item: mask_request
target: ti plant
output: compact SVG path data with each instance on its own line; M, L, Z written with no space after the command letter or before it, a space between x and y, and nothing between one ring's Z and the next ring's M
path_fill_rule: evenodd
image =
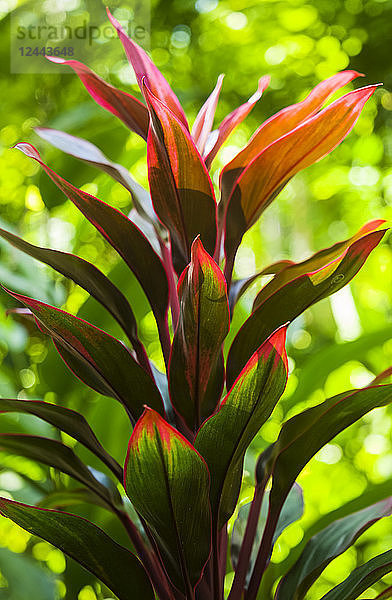
M42 334L49 336L68 368L84 383L103 396L111 396L123 405L133 429L123 467L104 449L83 416L73 410L40 400L0 399L0 411L35 415L86 446L110 470L117 485L109 485L78 457L74 450L59 440L21 434L0 434L0 449L47 464L76 480L81 487L67 490L73 501L100 503L118 518L129 536L129 547L122 547L92 522L64 511L67 494L60 495L55 509L31 506L1 497L0 512L23 528L53 544L93 573L121 600L222 600L228 560L234 572L225 582L228 600L254 600L263 594L263 583L275 541L285 527L302 515L302 495L296 479L313 456L336 435L373 409L392 402L392 384L374 385L344 392L300 413L285 422L275 443L266 449L257 461L253 502L237 509L246 450L283 395L288 375L285 341L287 325L313 304L342 288L356 275L386 233L381 219L366 224L352 237L320 251L302 262L279 261L246 280L232 280L235 257L243 236L296 173L328 154L347 136L376 87L372 85L351 91L323 109L328 97L360 74L344 70L317 85L302 102L289 106L262 123L248 143L221 171L219 203L208 171L220 147L260 98L270 79L262 77L255 95L225 118L216 130L212 129L222 78L199 112L191 131L176 95L145 52L134 43L109 13L137 78L144 102L109 85L83 64L74 60L50 59L71 66L96 102L122 120L131 130L146 140L150 194L133 180L123 166L110 162L93 144L57 130L38 128L37 134L62 150L100 168L120 183L132 194L134 209L129 217L97 198L73 186L44 163L34 146L20 142L16 147L39 164L54 183L108 241L136 277L152 307L167 372L158 373L138 335L137 323L129 300L96 266L77 256L33 245L2 229L0 235L22 251L47 264L83 288L109 311L130 341L126 344L90 323L41 301L7 290L24 307L14 310L37 325ZM385 496L344 514L309 537L277 586L275 600L302 600L325 567L344 551L373 523L392 512L392 499ZM345 581L323 596L323 600L352 600L392 570L392 549L357 567ZM223 348L235 305L251 283L267 273L273 276L257 295L252 310L235 337L224 360ZM228 536L228 522L238 510L238 517ZM134 510L132 519L126 495Z

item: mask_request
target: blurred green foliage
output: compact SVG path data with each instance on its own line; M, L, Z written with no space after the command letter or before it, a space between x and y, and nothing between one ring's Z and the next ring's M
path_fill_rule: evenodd
M246 237L236 262L236 276L242 277L281 258L302 259L314 251L351 235L368 219L392 217L392 61L390 52L392 31L392 0L151 0L151 55L179 96L191 121L221 72L227 73L217 113L217 122L255 91L259 76L271 73L271 85L244 124L234 133L214 163L213 173L216 184L220 167L237 152L260 123L282 107L302 99L315 84L339 70L351 67L365 74L363 84L382 82L348 139L328 157L294 178ZM145 144L90 99L76 76L69 74L10 75L10 17L21 4L33 11L42 3L0 0L0 98L0 226L16 231L34 243L74 252L98 265L122 286L141 323L141 334L151 357L160 365L161 360L152 315L140 288L95 231L31 161L9 147L25 139L38 146L51 166L74 184L127 212L132 204L123 187L93 169L46 146L34 133L33 126L41 125L58 128L93 141L113 160L125 164L139 182L146 184ZM275 439L283 419L344 389L366 385L372 377L392 364L392 250L388 241L374 253L351 285L336 295L310 309L290 327L289 344L291 375L285 397L261 432L247 456L248 477L242 492L244 503L250 498L255 455ZM369 484L386 482L392 478L391 409L378 409L325 447L299 477L305 496L305 516L286 530L274 548L269 578L303 537L304 530L325 513L362 494ZM45 399L80 409L108 449L122 462L130 429L125 416L113 400L102 398L78 383L66 369L47 340L34 331L29 339L24 326L4 313L14 303L2 292L0 298L0 392L2 396ZM110 597L89 575L44 542L35 539L8 521L0 520L0 599L23 600L23 585L34 586L39 600L102 600ZM87 300L83 291L0 242L0 280L4 285L80 314L111 333L122 334L94 300ZM47 469L3 453L0 462L0 493L28 502L37 502L44 492L70 482ZM391 518L370 529L353 548L332 563L309 593L309 600L316 600L361 562L392 547ZM116 40L108 42L89 65L114 85L135 92L137 88ZM57 433L32 417L1 416L0 431L22 431L53 436ZM123 538L103 509L74 507L76 512L99 520L117 539ZM249 290L234 315L233 330L248 311L256 289ZM74 0L74 11L94 11L101 1ZM369 590L364 597L373 598L385 588L385 582ZM115 11L127 9L127 2L112 1L109 7ZM82 448L79 453L97 466Z

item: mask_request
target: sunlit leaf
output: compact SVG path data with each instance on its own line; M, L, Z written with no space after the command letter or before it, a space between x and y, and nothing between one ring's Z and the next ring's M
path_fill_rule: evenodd
M149 120L148 111L145 105L136 98L129 94L121 91L106 82L84 64L75 60L66 60L60 57L50 56L46 57L52 62L70 66L79 77L85 87L94 100L101 106L122 120L127 127L145 139L147 139Z
M271 336L251 357L222 402L217 412L202 425L195 440L195 446L206 461L211 475L211 503L213 516L220 529L233 513L239 494L245 453L251 441L271 414L285 388L287 377L287 358L285 350L286 327L282 327Z
M209 477L206 464L190 443L154 411L147 409L134 428L129 444L125 468L125 485L126 491L136 510L146 521L154 535L165 563L168 574L176 586L189 593L198 581L210 553L211 535L210 510L208 494L209 488Z

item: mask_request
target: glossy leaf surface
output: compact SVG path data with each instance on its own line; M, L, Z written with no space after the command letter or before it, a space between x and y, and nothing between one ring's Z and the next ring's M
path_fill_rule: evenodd
M279 517L284 502L293 484L302 470L314 455L327 443L339 433L357 421L372 409L389 404L392 400L392 385L383 385L364 389L349 391L333 397L291 418L283 425L278 439L274 445L270 461L270 469L272 473L272 485L269 498L269 514L262 542L248 590L249 600L256 597L261 577L267 563L269 550L273 536L273 532Z
M257 91L250 97L248 101L241 105L224 118L217 130L212 131L208 138L204 152L206 165L210 167L212 162L222 145L228 138L232 132L246 117L251 111L256 103L261 97L263 93L270 83L270 76L263 76L259 81Z
M127 300L120 290L98 269L94 265L79 257L68 253L36 246L29 243L15 235L0 228L0 237L5 239L18 249L36 259L41 261L50 266L63 275L71 279L87 291L110 312L127 334L132 343L137 349L141 344L138 338L136 320L132 310Z
M287 358L285 350L285 342L286 328L284 327L274 333L252 356L223 400L217 412L202 425L195 440L195 446L206 461L211 475L211 503L213 516L220 529L233 514L240 490L244 456L249 445L256 434L271 414L285 388L287 377Z
M205 147L208 137L211 132L213 124L216 109L224 77L222 73L218 78L216 86L198 113L192 128L192 136L199 151L203 155Z
M131 193L133 202L137 210L142 216L155 223L157 222L157 217L153 209L150 196L147 190L133 179L126 168L122 165L109 160L97 146L84 139L59 130L43 127L36 127L35 132L43 139L55 147L67 154L94 166L102 171L106 173L123 186Z
M118 596L119 600L132 600L136 597L145 600L154 600L154 593L146 572L137 558L130 552L118 544L100 529L85 519L63 512L41 509L2 498L0 498L0 511L2 515L12 520L30 533L38 536L52 544L79 563L104 583Z
M209 488L209 477L206 464L190 443L154 411L147 409L137 423L130 439L125 467L125 489L137 512L145 519L156 539L168 573L174 584L182 590L189 592L196 584L210 553L211 535L210 510L208 494Z
M332 94L361 74L355 71L349 70L340 72L319 83L302 102L294 104L283 109L262 123L253 135L249 142L224 168L221 175L221 184L224 201L228 199L235 181L246 167L255 157L272 143L295 128L302 122L312 116L321 109L324 104Z
M184 418L190 429L197 429L202 421L213 412L222 392L224 380L222 345L229 329L229 313L225 279L219 267L204 249L198 237L192 245L191 262L182 275L178 286L181 310L179 322L173 341L169 373L169 381L171 400L178 413Z
M354 570L349 577L321 598L321 600L354 600L357 598L373 584L392 571L392 549L386 552L377 556Z

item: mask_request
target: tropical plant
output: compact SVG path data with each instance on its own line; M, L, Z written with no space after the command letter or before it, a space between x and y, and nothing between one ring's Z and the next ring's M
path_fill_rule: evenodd
M145 103L111 86L80 62L51 58L73 68L92 97L146 141L150 194L132 179L125 167L111 162L93 144L57 130L38 127L37 133L56 147L99 168L121 183L132 194L134 209L129 217L63 179L45 164L37 150L27 142L15 146L35 161L117 252L139 282L153 310L167 374L153 365L138 334L138 325L128 298L96 266L77 256L33 245L2 229L0 235L17 248L48 265L83 288L109 311L127 336L130 346L77 316L8 289L8 293L25 307L13 311L36 324L42 334L49 336L69 369L90 388L121 403L133 428L124 468L104 449L84 417L74 410L39 400L0 399L0 411L34 414L89 449L112 474L114 481L89 468L68 445L59 440L23 434L0 434L0 449L44 463L76 480L81 487L63 486L43 506L31 506L1 497L0 512L30 533L43 538L83 565L121 599L216 600L223 599L227 557L230 553L234 572L228 600L257 599L275 542L284 529L303 514L303 498L296 480L309 461L326 443L371 410L392 402L392 385L374 385L341 393L295 415L283 424L277 440L262 453L257 462L253 502L237 508L246 450L284 393L288 372L285 342L287 325L313 304L342 288L353 278L385 235L381 219L366 224L352 237L320 251L302 262L279 261L245 280L232 280L235 257L244 235L294 175L332 151L348 134L376 87L372 85L352 91L323 108L329 97L360 74L345 70L317 85L304 101L285 108L261 124L248 143L221 171L219 204L208 172L215 156L234 128L245 118L268 85L268 77L261 78L256 95L225 118L216 130L212 130L222 77L198 114L191 132L176 95L145 52L133 42L109 12L137 78ZM373 522L392 513L392 501L384 487L380 497L370 496L359 507L353 504L328 517L306 537L290 568L284 573L276 592L276 600L301 599L329 563L348 548ZM360 566L343 582L324 596L324 600L357 598L362 592L392 570L392 550ZM63 509L69 505L83 502L100 504L118 519L130 537L130 548L121 546L94 524ZM225 360L223 351L235 305L252 283L265 275L272 276L255 298L253 309L233 339ZM227 522L238 514L229 537Z

